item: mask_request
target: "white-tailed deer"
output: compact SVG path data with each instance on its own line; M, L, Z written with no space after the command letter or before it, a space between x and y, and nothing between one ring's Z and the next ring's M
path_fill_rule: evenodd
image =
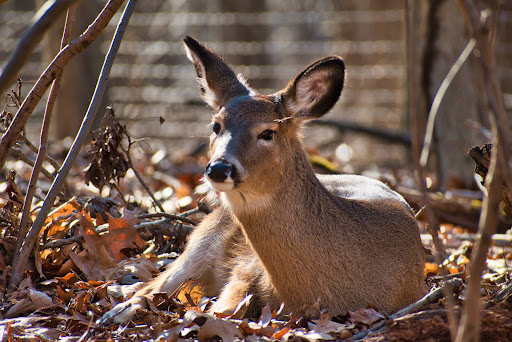
M401 196L379 181L364 177L351 175L317 176L310 165L301 142L301 129L303 122L320 117L330 110L339 98L344 83L345 71L342 59L336 56L322 58L297 75L284 90L271 95L261 95L252 90L215 52L187 36L184 40L189 59L194 63L199 79L203 98L213 109L213 133L210 141L211 159L205 173L205 179L213 190L220 192L220 205L213 213L207 216L191 235L184 253L172 263L171 267L135 294L133 298L117 306L105 315L103 321L118 322L129 320L137 309L146 306L146 299L159 292L171 293L187 280L195 279L202 283L206 296L219 296L209 311L230 313L248 293L254 294L250 315L267 303L277 309L283 302L285 311L300 315L313 315L324 308L333 316L370 306L389 314L421 298L426 292L423 274L424 254L417 225L410 208Z

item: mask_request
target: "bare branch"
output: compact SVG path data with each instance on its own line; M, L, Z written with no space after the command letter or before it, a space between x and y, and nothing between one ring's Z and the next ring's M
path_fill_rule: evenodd
M489 106L492 114L490 118L493 136L493 150L489 170L486 179L487 194L484 200L484 204L480 218L478 234L481 236L471 254L470 275L468 282L468 292L456 338L457 342L467 341L474 342L480 341L480 328L481 322L480 313L481 303L480 299L481 279L483 271L486 265L487 253L491 243L491 236L496 230L499 220L499 204L501 200L501 186L505 180L510 190L510 169L508 161L510 154L508 143L508 136L509 125L503 102L503 96L496 75L496 62L493 41L493 32L497 28L489 26L488 16L486 12L480 13L470 0L458 0L459 7L465 19L467 27L476 41L479 52L478 59L482 68L485 88Z
M9 152L16 142L28 119L39 102L57 75L60 74L72 58L84 50L90 43L96 39L110 21L125 0L110 0L93 23L89 26L85 32L63 49L59 53L43 73L38 80L25 99L22 105L19 109L13 121L0 141L0 168L2 168Z
M35 193L39 174L46 156L47 145L49 129L53 108L60 86L62 76L62 72L56 78L52 86L48 99L40 136L40 145L35 164L33 168L25 199L22 216L17 239L14 259L18 259L22 243L27 233L31 220L30 209L31 209L33 197ZM61 43L61 49L63 49L69 42L72 24L74 19L75 8L73 5L68 11L65 22L63 35Z
M162 217L170 219L178 220L191 224L195 226L198 225L198 222L184 216L183 214L177 215L165 213L153 213L151 214L147 214L139 215L138 218L140 219L155 218Z
M447 272L442 262L443 260L442 254L446 255L445 249L442 242L438 236L439 224L428 195L422 164L420 162L420 132L416 96L417 92L415 70L414 66L415 62L414 51L412 41L412 28L410 23L409 0L404 0L405 23L406 35L407 73L408 94L409 110L411 114L412 135L415 139L412 139L412 152L414 159L418 185L422 195L425 205L425 212L427 216L429 232L432 236L435 248L435 253L436 263L441 266L441 275L446 276ZM455 304L452 289L448 286L442 286L446 300L447 315L451 336L455 336L457 327L457 320L454 309Z
M33 25L25 31L16 48L11 55L0 76L0 94L3 94L15 80L20 70L27 60L33 51L42 40L43 36L53 23L57 22L60 16L72 5L81 0L48 0L35 15L33 19Z
M19 258L14 261L13 266L13 272L10 284L11 287L18 286L23 278L25 265L26 265L30 254L38 238L41 229L48 214L52 208L60 187L63 183L83 144L88 135L95 116L101 101L114 60L120 45L129 20L136 4L138 0L130 0L127 5L120 20L115 33L109 50L107 54L90 104L79 131L71 148L55 180L52 185L42 206L34 222L23 243L22 249ZM109 19L115 14L110 13ZM107 8L112 1L107 6L102 13L102 15Z
M428 160L430 148L431 146L434 134L434 127L436 116L442 100L447 90L460 69L469 56L476 44L476 40L471 39L462 52L453 66L452 66L447 75L443 80L435 96L430 110L428 116L422 151L421 150L420 162L421 166L425 168Z
M153 193L142 177L142 176L134 166L131 158L129 150L126 153L128 159L129 167L131 168L139 182L142 186L146 192L151 198L154 204L160 211L164 213L166 211L165 210L159 201L158 201Z
M450 291L451 293L453 288L457 288L462 286L462 279L456 278L446 281L442 287L433 290L427 294L419 300L400 310L389 317L389 320L385 321L382 321L373 326L371 329L363 331L353 336L350 340L353 341L364 341L369 334L379 332L385 329L385 325L391 320L396 320L406 315L413 313L417 311L422 307L430 303L433 303L437 301L444 295L442 294L448 292L443 288L450 287Z

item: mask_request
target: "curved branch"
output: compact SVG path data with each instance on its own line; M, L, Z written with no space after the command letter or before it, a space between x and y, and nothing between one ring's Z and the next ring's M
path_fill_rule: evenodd
M53 81L62 71L67 65L72 58L81 52L97 38L110 21L125 0L110 0L99 15L83 34L73 41L63 49L60 52L40 77L23 102L10 126L3 136L0 142L0 169L4 166L8 154L16 142L28 119L39 102Z
M42 40L43 36L53 23L57 22L59 17L71 6L81 0L48 0L35 15L32 21L34 22L32 26L26 30L17 45L16 48L11 55L0 76L0 94L5 93L8 88L15 80L20 70L27 60L33 51Z
M63 183L73 164L85 140L88 135L95 116L100 104L113 63L121 42L127 25L136 4L137 0L130 0L127 5L120 20L115 33L109 50L107 54L90 104L79 131L67 156L55 180L52 185L40 210L32 226L25 239L18 259L13 262L13 272L10 284L11 287L17 286L23 278L25 265L26 265L31 252L39 236L39 234L44 222L52 208L60 187ZM111 18L115 13L111 13Z

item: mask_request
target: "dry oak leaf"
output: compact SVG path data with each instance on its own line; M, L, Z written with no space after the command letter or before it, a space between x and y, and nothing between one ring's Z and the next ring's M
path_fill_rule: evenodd
M43 292L30 288L23 290L19 293L25 296L9 309L4 316L4 318L18 317L20 315L53 305L53 301L48 295Z
M308 323L309 329L310 327L311 332L322 333L332 333L337 334L355 328L355 324L351 323L352 324L344 324L335 322L331 320L328 313L323 313L319 320L312 320L312 322Z
M210 314L202 313L195 310L190 310L185 313L183 320L186 326L193 322L200 326L198 333L198 338L200 342L206 341L218 336L225 342L230 342L235 340L235 338L243 338L241 331L237 327L235 323L225 319L218 318Z
M368 325L370 325L379 320L385 318L385 316L375 310L371 308L367 308L369 309L358 309L355 311L349 311L350 319L351 322L356 323L362 323Z
M124 209L122 217L116 218L107 213L109 220L109 231L101 236L105 244L108 245L114 257L119 261L126 258L126 254L122 253L123 250L132 249L140 250L145 243L140 236L135 227L138 222L138 220L134 212Z
M108 246L104 244L103 240L99 234L95 231L94 226L89 216L85 212L81 212L79 229L85 241L86 250L79 253L76 253L72 251L69 252L69 256L74 263L79 267L89 280L109 280L112 275L116 271L113 269L117 266L117 262Z
M68 220L69 216L75 212L81 210L81 206L76 202L76 197L73 197L68 201L52 211L48 216L45 221L45 226L50 227L47 232L47 236L53 237L57 239L59 238L63 238L65 233L69 227Z

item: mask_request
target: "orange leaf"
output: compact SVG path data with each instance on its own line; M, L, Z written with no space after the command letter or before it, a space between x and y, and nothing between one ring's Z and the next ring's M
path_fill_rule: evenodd
M69 272L69 273L62 277L57 277L58 280L68 285L72 285L76 283L79 280L77 275L73 272Z
M57 291L59 295L59 298L62 302L67 303L74 297L74 290L66 291L60 287L62 286L57 285Z
M460 272L460 269L459 268L455 266L452 266L448 268L449 273L451 274L455 274Z
M61 233L66 231L69 227L67 224L63 225L68 219L67 215L72 214L73 212L81 210L80 205L76 201L76 197L74 197L59 207L55 209L50 213L45 221L45 226L52 225L50 229L47 231L47 235L53 237ZM64 236L56 236L60 238Z
M176 295L176 298L182 303L187 304L191 306L195 306L200 301L203 296L202 287L197 281L192 280L183 284Z
M424 270L424 274L426 278L429 275L438 275L440 270L438 265L437 264L429 263L425 263Z
M280 340L284 335L290 331L290 328L288 327L284 327L284 328L274 333L272 337L277 340Z
M145 243L141 238L135 226L138 220L134 213L125 209L121 218L114 218L107 213L109 220L109 232L102 235L102 238L105 243L110 249L117 262L127 257L121 251L128 249L134 249L138 250L142 248Z

